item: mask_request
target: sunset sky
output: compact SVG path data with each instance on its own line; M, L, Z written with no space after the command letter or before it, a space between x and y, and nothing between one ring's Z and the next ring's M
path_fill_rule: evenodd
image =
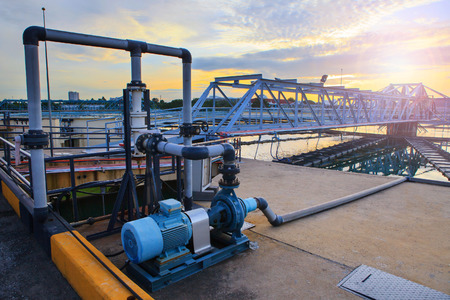
M422 82L426 85L450 96L450 1L414 0L394 1L316 0L288 1L260 0L214 0L121 1L111 0L73 1L61 0L45 1L27 0L3 1L0 9L1 41L0 98L26 98L26 88L22 32L30 25L42 25L42 6L46 8L47 28L136 40L189 49L193 57L193 97L198 97L214 78L220 76L262 73L265 78L296 78L301 82L318 82L323 74L329 74L327 85L339 85L343 71L343 82L346 87L379 90L391 83ZM120 96L122 90L130 80L130 58L127 52L53 43L48 43L51 93L53 99L67 99L67 91L79 91L81 99ZM174 58L143 54L143 80L150 88L152 96L169 100L181 97L181 60ZM42 99L46 99L44 46L40 43Z

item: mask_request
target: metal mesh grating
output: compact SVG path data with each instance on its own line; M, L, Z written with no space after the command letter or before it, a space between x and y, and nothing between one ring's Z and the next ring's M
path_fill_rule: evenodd
M406 299L410 300L415 299L421 300L436 299L443 299L450 300L450 296L446 294L402 278L365 265L361 265L344 278L337 286L366 299L375 299L379 300L384 299Z

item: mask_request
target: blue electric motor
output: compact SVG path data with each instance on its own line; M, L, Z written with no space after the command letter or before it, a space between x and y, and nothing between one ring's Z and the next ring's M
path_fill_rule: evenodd
M256 198L239 199L232 189L222 189L215 197L211 208L206 212L202 209L193 210L185 213L181 211L181 203L173 198L159 202L160 206L159 212L144 218L128 222L123 226L121 234L123 247L129 259L136 264L156 258L161 265L171 261L174 265L176 259L183 257L187 259L191 252L185 247L193 236L194 254L210 250L210 225L222 232L232 233L232 237L235 242L245 237L241 234L241 228L247 213L257 208Z
M140 263L162 255L166 257L176 253L190 252L185 246L192 237L192 225L189 219L181 210L181 203L174 199L160 201L160 209L158 213L125 224L122 229L121 234L123 246L128 258L134 263Z

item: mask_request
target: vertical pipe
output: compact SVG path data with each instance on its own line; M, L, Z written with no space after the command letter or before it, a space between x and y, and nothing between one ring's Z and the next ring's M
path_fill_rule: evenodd
M146 128L145 121L145 115L147 114L142 114L141 106L143 93L141 88L133 87L131 94L132 101L131 124L132 136L131 134L132 142L133 146L135 141L139 135L139 131ZM141 52L131 52L131 84L136 83L141 83Z
M27 89L28 107L29 123L29 130L33 130L42 131L42 117L40 93L39 64L38 45L24 45L25 51L25 60ZM44 162L44 153L43 149L30 149L31 157L31 170L34 176L32 178L32 183L34 202L34 218L39 221L44 221L47 217L48 212L47 205L46 180Z
M141 56L135 55L133 56L131 56L131 77L132 81L140 82L141 80Z
M212 126L215 127L216 113L216 88L214 84L213 91L213 110L212 108L213 112L212 121Z
M148 214L151 214L154 208L154 196L152 192L152 162L151 157L150 155L146 155L146 161L145 182L145 186L144 184L145 190L145 202L143 206L142 214L144 215L145 213L145 206L149 207L148 208Z
M181 170L181 157L177 156L176 157L176 169L177 187L177 200L181 202L182 200L182 189Z
M261 85L260 102L260 117L259 124L260 124L259 128L262 129L263 125L263 95L264 89L263 85Z
M77 197L75 189L74 189L76 185L75 176L75 172L74 161L72 158L69 160L70 166L70 173L72 192L72 198L74 221L79 221L78 205L77 201Z
M295 112L294 110L295 118L295 127L298 127L298 90L296 87L295 94Z
M183 124L191 125L192 123L191 93L191 63L183 63ZM184 163L184 182L185 186L184 195L185 197L184 202L185 210L190 210L192 207L192 161L185 158ZM186 146L192 146L192 137L184 137L183 144Z
M124 136L124 143L126 154L126 172L131 172L132 174L132 164L131 143L131 135L130 137L131 129L130 119L129 94L129 90L124 88L123 93L123 98L124 112L123 116Z
M155 206L156 204L156 202L163 200L162 197L162 192L161 188L162 184L161 185L160 170L160 158L157 153L156 155L153 155L153 175L154 185L156 189L155 194L156 200L154 204Z

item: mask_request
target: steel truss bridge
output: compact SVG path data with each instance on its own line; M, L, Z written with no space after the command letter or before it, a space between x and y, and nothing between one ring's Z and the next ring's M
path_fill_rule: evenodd
M193 107L193 121L203 121L209 124L208 134L230 136L254 135L279 132L294 132L356 126L379 125L437 120L446 121L436 113L436 107L432 98L428 97L426 87L421 84L414 84L392 85L381 91L377 92L346 88L340 86L334 87L326 87L321 83L299 83L295 80L266 79L260 74L224 77L217 77L203 93ZM449 98L442 94L437 93L444 98Z

